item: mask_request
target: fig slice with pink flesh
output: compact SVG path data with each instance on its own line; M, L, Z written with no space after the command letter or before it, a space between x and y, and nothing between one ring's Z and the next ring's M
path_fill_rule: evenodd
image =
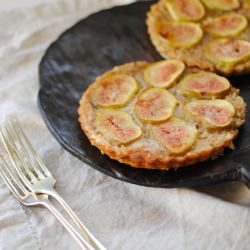
M137 91L138 90L138 86L136 80L132 77L128 75L122 74L114 74L116 75L112 75L105 77L99 81L94 91L92 100L93 102L96 106L107 107L120 107L126 105Z
M203 31L200 26L200 24L189 22L160 22L156 24L157 26L158 32L163 40L171 47L180 48L190 48L194 46L199 43L203 36Z
M95 124L98 131L105 137L109 140L114 141L120 144L126 144L134 141L140 137L142 133L142 131L140 127L135 123L130 115L126 112L122 110L113 109L107 108L103 108L105 109L99 109L96 114Z
M215 97L219 96L226 92L226 91L230 89L230 83L226 78L213 73L201 71L201 72L189 74L182 79L179 84L182 92L185 96L198 97L202 98Z
M198 135L198 131L194 125L183 120L178 118L173 118L166 122L158 125L152 126L152 132L157 141L162 145L168 149L171 153L178 154L185 152L191 148L195 143Z
M135 113L140 120L147 122L159 122L164 121L168 119L172 116L173 113L177 104L177 101L175 97L170 93L167 90L158 88L151 88L146 90L139 95L137 99L134 107Z
M212 35L219 37L226 37L235 36L239 34L247 27L248 23L247 18L244 16L240 14L235 13L231 13L229 14L225 14L217 17L211 18L211 17L207 19L203 22L203 26L204 30Z
M228 11L236 9L240 6L239 0L202 0L206 7L210 9L215 9L219 10Z
M174 85L176 81L185 69L185 65L182 61L176 60L166 60L164 61L158 62L152 64L144 70L144 80L149 84L155 87L159 87L168 88Z
M179 21L197 21L204 17L205 13L205 10L203 6L199 0L165 0L166 6L170 14L174 20Z
M226 38L222 39L219 39L211 42L206 46L205 50L205 54L208 59L209 60L215 64L217 64L228 67L232 67L237 64L244 62L250 59L250 43L246 41L242 40L238 40L233 38Z
M215 100L201 100L193 101L187 104L186 107L187 111L191 114L197 118L202 120L209 124L210 126L217 127L223 127L227 126L231 123L235 113L235 109L231 103L225 100L219 99Z

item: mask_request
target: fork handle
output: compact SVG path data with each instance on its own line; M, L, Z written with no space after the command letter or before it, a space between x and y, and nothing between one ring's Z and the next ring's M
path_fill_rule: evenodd
M45 206L58 220L65 228L69 233L75 240L81 248L81 249L86 250L96 250L79 234L65 218L53 204L48 200L44 200L41 205Z
M58 201L62 206L68 214L72 220L78 228L82 234L93 246L97 250L107 250L90 232L83 224L76 214L74 212L69 206L66 202L61 196L59 196L61 195L54 190L52 191L50 191L49 195L50 195Z

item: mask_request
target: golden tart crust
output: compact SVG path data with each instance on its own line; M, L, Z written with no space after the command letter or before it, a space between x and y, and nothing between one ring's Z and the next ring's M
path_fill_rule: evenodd
M229 11L225 11L213 9L207 9L204 4L205 12L205 16L201 19L195 22L188 22L190 23L200 25L201 29L203 32L202 38L194 45L188 48L182 47L177 48L169 45L163 37L159 33L159 28L158 24L161 23L171 22L176 23L173 19L166 6L166 0L160 0L156 4L152 5L150 10L147 14L147 19L146 21L150 38L157 51L159 52L161 56L167 59L173 59L171 58L182 60L187 66L196 67L225 75L236 75L250 72L250 56L245 60L234 65L228 66L211 61L206 54L206 47L212 42L219 39L223 39L224 38L219 38L207 32L202 28L205 21L211 18L219 17L222 15L235 13L243 15L247 19L248 23L247 27L237 35L231 37L227 37L228 40L233 42L237 40L250 42L250 6L248 0L239 0L240 5L239 8Z
M170 119L176 120L180 119L197 129L197 134L194 136L195 140L190 147L183 151L176 153L168 150L168 147L164 147L164 140L158 140L152 133L151 126L155 127L164 125L164 122L153 124L140 120L136 115L134 109L135 104L142 92L152 87L144 80L144 72L151 64L144 61L139 61L118 66L99 77L88 88L83 94L78 110L80 124L82 129L86 134L92 145L96 146L103 154L107 154L109 157L118 161L138 168L159 169L166 170L172 168L177 168L189 165L215 157L222 153L225 147L233 148L232 141L238 133L238 128L245 122L245 113L246 105L243 99L239 95L239 91L231 86L220 98L228 101L235 111L233 115L232 122L227 127L210 128L205 126L198 122L186 112L184 106L191 101L199 100L198 97L183 96L180 92L180 87L179 82L186 76L192 73L201 71L196 69L185 69L175 84L166 90L175 97L178 103L176 108ZM99 130L96 122L96 114L103 108L93 103L93 96L99 83L111 75L120 75L118 74L132 76L136 81L138 85L138 90L125 106L113 108L117 111L121 110L127 112L137 127L137 136L131 143L120 143L114 140L110 140L103 132ZM211 100L219 97L207 97ZM138 126L141 130L141 133L138 132Z

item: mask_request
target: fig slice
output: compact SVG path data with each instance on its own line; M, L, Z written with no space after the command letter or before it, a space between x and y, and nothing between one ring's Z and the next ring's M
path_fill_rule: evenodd
M250 56L250 43L246 41L242 40L238 40L233 38L225 38L223 39L219 39L211 42L206 46L205 50L205 54L208 59L212 62L216 64L219 64L223 66L231 67L235 65L246 61L249 60Z
M186 107L187 111L198 118L205 121L205 122L214 127L224 127L229 125L232 121L233 117L235 113L235 110L231 103L225 100L219 99L215 100L201 100L193 101L187 104Z
M206 7L210 9L214 9L226 11L237 9L240 5L239 1L237 0L202 0Z
M158 25L158 31L160 35L169 45L169 46L177 48L189 48L199 43L202 38L203 34L203 30L201 28L199 24L190 22L160 22L156 25Z
M170 118L172 115L174 111L177 104L177 101L175 97L166 90L165 89L155 88L151 88L146 90L139 95L135 104L135 112L138 118L146 122L159 122L164 121Z
M111 75L104 78L99 81L96 88L95 88L92 100L95 105L103 107L120 107L126 105L133 96L137 91L138 90L138 86L136 80L132 77L128 75L122 74L117 74L115 75Z
M144 80L149 84L155 87L160 87L167 88L172 86L180 75L181 75L185 68L185 64L181 61L175 60L167 60L155 63L152 64L144 70Z
M115 141L118 143L122 144L126 144L134 141L140 137L142 133L142 131L140 127L135 123L130 115L126 112L122 110L118 110L109 108L102 108L104 109L99 109L96 114L96 117L95 124L99 132L108 139L111 140Z
M205 31L215 36L220 37L224 37L235 36L242 32L247 26L248 24L247 18L245 16L235 13L231 13L229 14L225 14L214 18L210 18L206 19L203 23L203 27Z
M179 21L197 21L204 17L205 13L205 10L203 6L199 0L165 0L166 6L170 14L174 20Z
M154 136L159 143L168 149L171 153L178 154L185 152L191 148L195 143L198 135L198 131L195 126L181 119L177 118L173 118L168 121L159 125L153 126L152 127L152 131Z
M230 82L224 77L218 75L214 73L206 72L200 71L202 72L194 73L190 74L184 77L180 82L180 87L183 94L187 96L196 97L206 98L209 97L215 97L219 96L227 91L230 87Z

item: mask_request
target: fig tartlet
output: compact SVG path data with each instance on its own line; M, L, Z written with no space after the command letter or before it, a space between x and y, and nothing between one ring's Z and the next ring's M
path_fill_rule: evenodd
M250 16L250 7L249 0L159 0L159 2L153 5L148 13L147 20L148 31L152 42L157 50L164 58L171 59L179 59L186 63L187 66L194 66L204 70L221 73L225 75L240 74L250 72L250 28L249 24Z
M186 68L183 62L176 60L165 60L154 63L150 63L142 61L117 66L96 79L83 94L78 111L80 124L91 143L111 158L138 168L163 169L177 168L189 165L215 157L222 153L225 147L233 148L233 140L238 133L238 128L244 123L246 105L244 101L239 95L239 90L233 88L227 79L216 74L196 69Z

